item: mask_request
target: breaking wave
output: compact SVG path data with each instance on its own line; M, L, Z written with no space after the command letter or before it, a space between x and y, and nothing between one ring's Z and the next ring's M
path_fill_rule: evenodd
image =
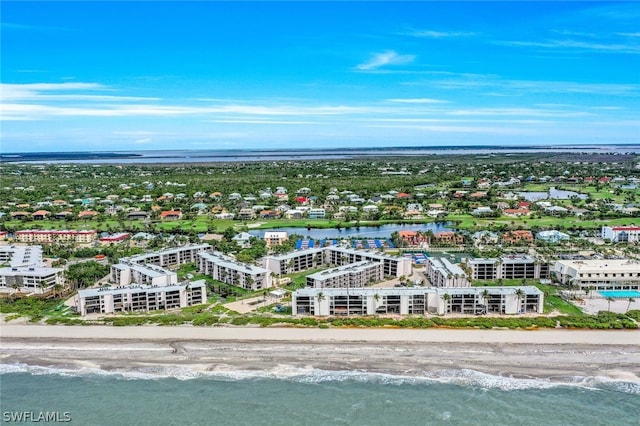
M107 370L95 367L82 367L38 366L21 363L0 364L0 375L25 373L33 375L56 375L69 377L104 376L124 380L148 380L171 379L181 380L208 379L228 381L270 379L312 384L332 382L354 382L401 386L406 385L426 385L438 383L507 391L534 389L547 389L561 387L576 387L593 390L603 389L636 395L640 395L640 381L618 380L605 377L594 377L570 376L551 379L527 377L515 377L489 374L469 369L424 371L413 371L404 375L364 371L365 370L334 371L318 369L310 367L304 368L282 365L266 370L203 369L171 366L157 366Z

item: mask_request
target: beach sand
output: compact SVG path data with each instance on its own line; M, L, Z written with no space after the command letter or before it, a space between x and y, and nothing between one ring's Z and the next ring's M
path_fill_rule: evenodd
M240 371L255 370L276 371L284 368L334 370L355 370L413 376L432 375L442 371L469 369L489 374L513 377L531 377L562 381L575 377L605 377L618 380L640 382L640 331L547 330L529 331L502 330L390 329L328 329L229 327L144 327L3 325L0 361L5 364L21 363L48 367L75 368L87 367L112 371L124 371L179 367L197 371Z

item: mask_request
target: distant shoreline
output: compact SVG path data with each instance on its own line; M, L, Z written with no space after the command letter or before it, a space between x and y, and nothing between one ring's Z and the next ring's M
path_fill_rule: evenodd
M639 152L640 146L636 144L617 144L613 145L576 145L548 146L441 146L358 148L290 149L275 149L263 150L259 149L195 150L168 150L96 152L92 151L68 152L0 153L0 160L6 163L63 162L68 163L115 162L126 159L128 163L207 163L211 162L276 160L281 161L300 159L347 159L395 156L400 157L413 157L427 155L455 155L474 154L552 152L605 153L618 153Z

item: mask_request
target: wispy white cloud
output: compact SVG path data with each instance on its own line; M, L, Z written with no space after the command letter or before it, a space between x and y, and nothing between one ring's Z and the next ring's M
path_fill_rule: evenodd
M314 121L304 121L282 120L262 120L240 119L223 119L221 120L209 120L208 122L214 123L231 124L261 124L278 125L282 124L291 125L303 125L322 124Z
M69 29L67 28L51 26L38 26L34 25L24 24L9 22L0 22L0 28L7 30L32 31L66 31Z
M402 33L404 35L421 38L445 38L466 37L470 37L478 34L474 32L452 31L445 31L423 30L413 30L413 31Z
M449 101L437 99L427 98L394 98L388 99L386 101L395 103L414 104L440 104L449 103Z
M494 75L460 75L449 78L419 82L405 83L413 85L426 85L448 90L492 90L499 94L505 95L540 93L592 94L615 96L630 96L635 97L640 96L640 84L602 83L586 83L567 81L533 80L514 80L504 79Z
M462 109L447 111L446 115L461 116L524 116L541 117L572 118L592 116L594 114L582 111L571 111L546 109L524 108L478 108L474 109Z
M602 52L619 53L640 54L640 46L636 44L602 43L580 41L567 39L567 40L532 41L497 41L496 44L511 46L526 47L532 47L550 49L572 49L593 50Z
M357 65L356 69L363 71L374 70L387 65L403 65L411 63L415 60L415 55L405 54L399 54L394 51L386 51L384 52L374 54L367 62Z
M460 125L456 126L448 125L395 125L373 124L365 127L376 128L398 129L411 130L417 130L425 132L444 133L482 134L497 135L508 135L512 136L525 135L532 135L538 133L539 129L535 128L512 127L496 126L470 126Z

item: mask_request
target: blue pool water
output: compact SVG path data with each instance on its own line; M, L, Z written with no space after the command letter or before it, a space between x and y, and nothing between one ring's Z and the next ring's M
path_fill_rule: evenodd
M640 292L633 290L613 290L611 291L598 291L602 296L606 298L610 297L613 298L640 298Z

